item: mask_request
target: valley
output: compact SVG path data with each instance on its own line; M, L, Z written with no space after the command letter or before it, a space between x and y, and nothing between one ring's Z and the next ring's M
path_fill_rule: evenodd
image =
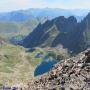
M41 65L42 62L44 65L42 65L42 67L40 69L48 66L48 64L50 65L52 61L52 65L53 65L58 62L59 58L58 60L55 59L57 58L53 56L56 56L52 54L54 54L53 52L50 56L49 54L50 54L48 49L46 48L35 48L34 51L31 49L32 50L24 48L20 46L11 45L11 44L6 43L0 46L0 85L11 86L15 85L15 86L19 87L17 86L23 87L21 86L26 84L26 82L29 82L33 77L34 79L34 76L38 75L39 72L40 74L41 72L39 69L38 73L37 71L38 66L39 67L38 65ZM52 67L48 67L47 70L44 71L44 69L42 74L50 70L51 68ZM48 61L44 61L44 60L47 55L49 56L45 59ZM38 74L35 74L36 72L37 72L37 73ZM63 55L65 54L63 53L62 53ZM43 63L47 63L45 64ZM64 59L64 56L63 57Z
M36 83L32 83L36 81L39 87L39 81L37 82L38 79L42 77L42 81L44 79L44 75L47 79L48 75L52 77L54 76L51 75L52 69L56 66L54 65L59 65L60 62L68 62L68 59L72 61L76 60L77 58L76 56L81 52L82 52L90 47L90 15L89 10L83 11L85 10L69 10L53 9L46 8L42 9L34 9L17 11L5 13L0 13L0 87L4 87L2 86L9 87L17 87L21 88L23 87L27 87L27 84L33 84L33 85L32 88L34 88L33 86L36 86ZM40 82L41 88L42 88L43 83L41 84ZM61 63L60 65L64 67ZM61 66L58 66L58 68L61 67ZM66 66L65 66L66 69L68 67ZM29 89L27 90L30 90L30 86ZM89 57L89 56L90 55L86 56ZM33 90L37 90L35 89L33 89ZM40 89L43 90L45 89Z

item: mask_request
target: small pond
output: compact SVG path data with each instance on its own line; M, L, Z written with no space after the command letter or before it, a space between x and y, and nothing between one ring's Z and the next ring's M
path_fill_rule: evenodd
M49 71L50 71L50 70L53 66L53 65L57 63L57 60L51 59L53 58L50 59L47 54L44 59L40 65L36 67L38 68L35 69L34 76L36 76L41 75Z

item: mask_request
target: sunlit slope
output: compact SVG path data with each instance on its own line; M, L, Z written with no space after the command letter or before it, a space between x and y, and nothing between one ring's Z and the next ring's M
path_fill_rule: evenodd
M0 47L0 84L3 85L13 85L17 84L17 85L21 83L24 83L33 78L33 74L34 72L35 66L40 63L40 60L34 61L33 53L32 56L28 53L24 52L27 51L23 48L18 46L15 46L7 44Z

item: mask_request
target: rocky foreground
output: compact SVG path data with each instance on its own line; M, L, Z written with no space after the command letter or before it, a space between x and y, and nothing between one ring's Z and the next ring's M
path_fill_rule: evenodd
M26 90L90 90L90 49L87 50L79 54L75 57L69 58L71 59L63 60L54 66L52 70L49 72L43 75L39 78L34 81L30 82L28 85L28 89Z

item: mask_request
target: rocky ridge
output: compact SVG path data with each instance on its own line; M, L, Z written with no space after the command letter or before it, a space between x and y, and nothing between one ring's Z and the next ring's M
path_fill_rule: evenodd
M41 76L37 79L36 79L33 81L29 83L28 84L28 89L26 90L90 90L90 47L89 49L83 52L82 52L76 56L69 59L63 60L55 65L52 70L45 74Z
M63 47L63 48L67 48L69 52L72 52L73 54L77 54L81 52L87 48L90 47L90 12L81 22L77 22L77 19L73 16L69 16L71 17L66 18L63 16L58 17L53 19L54 20L48 20L44 23L43 24L39 24L30 34L25 37L22 43L23 46L27 48L40 47L56 47L60 45L64 46Z

